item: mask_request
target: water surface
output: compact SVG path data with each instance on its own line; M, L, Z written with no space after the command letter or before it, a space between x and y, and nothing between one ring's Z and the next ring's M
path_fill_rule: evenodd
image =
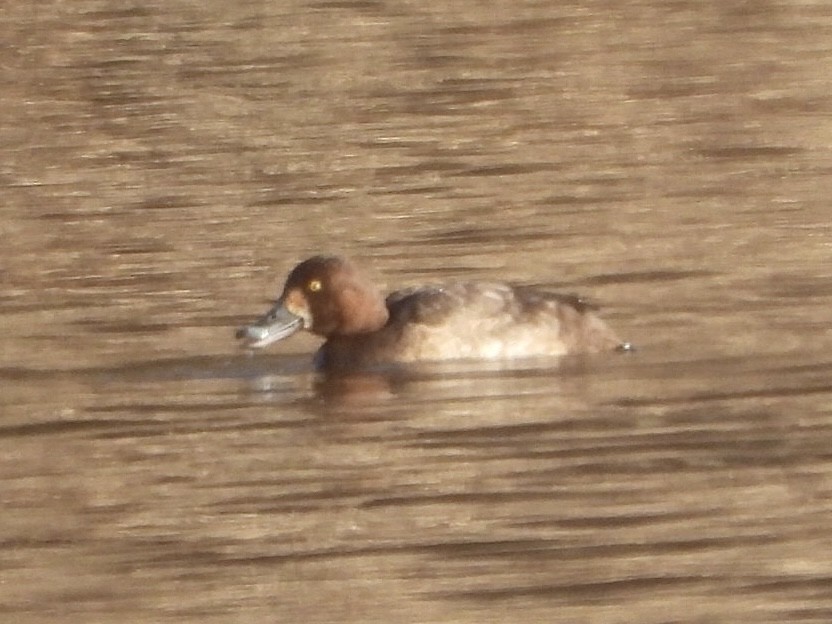
M502 622L523 619L536 622L829 622L832 618L832 400L830 230L832 7L815 2L525 2L485 7L478 3L294 2L6 2L0 10L5 86L0 95L0 185L2 192L0 418L0 613L14 622ZM252 358L237 350L232 329L261 311L289 269L306 255L334 251L351 255L390 287L454 279L502 279L583 294L602 304L610 324L640 348L635 354L496 366L468 363L326 379L310 369L316 340L300 336Z

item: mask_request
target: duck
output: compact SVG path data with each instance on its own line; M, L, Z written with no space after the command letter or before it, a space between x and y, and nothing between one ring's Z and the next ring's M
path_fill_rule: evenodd
M317 369L350 369L376 365L471 359L499 360L632 350L632 345L621 340L597 313L597 308L579 297L543 291L535 288L499 282L474 281L412 287L393 291L385 297L369 278L349 259L335 255L316 255L301 262L292 269L274 306L253 322L236 330L235 336L246 349L257 350L304 330L326 339L313 359Z

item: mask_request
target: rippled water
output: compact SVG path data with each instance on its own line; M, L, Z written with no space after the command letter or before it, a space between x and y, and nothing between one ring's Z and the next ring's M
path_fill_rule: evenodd
M533 2L490 5L473 2L53 2L6 2L0 10L4 88L0 91L2 343L0 366L0 615L13 622L509 622L832 622L832 382L830 177L832 169L832 7L822 2ZM504 279L580 293L602 303L612 326L641 348L634 354L500 365L425 366L382 374L325 378L310 370L316 340L301 336L253 358L237 351L232 328L259 312L296 261L324 250L352 255L390 287L460 278Z

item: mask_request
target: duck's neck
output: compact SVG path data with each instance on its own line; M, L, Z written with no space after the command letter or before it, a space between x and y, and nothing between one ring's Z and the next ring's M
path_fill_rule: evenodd
M372 288L370 293L367 289L354 290L348 290L341 295L346 300L342 302L342 309L349 312L343 315L336 334L343 336L362 334L374 332L385 326L390 316L384 298L376 289Z

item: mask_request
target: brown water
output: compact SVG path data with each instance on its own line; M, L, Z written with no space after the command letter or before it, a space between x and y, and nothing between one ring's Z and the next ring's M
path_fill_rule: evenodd
M0 120L2 360L0 364L0 620L11 622L581 622L595 623L832 622L832 227L832 5L826 2L337 2L5 1L0 9ZM297 338L253 358L237 352L232 328L259 312L294 262L321 250L347 252L394 286L454 278L500 278L578 292L605 304L609 321L641 350L626 356L500 367L466 365L420 368L386 376L326 379L311 373L312 338Z

